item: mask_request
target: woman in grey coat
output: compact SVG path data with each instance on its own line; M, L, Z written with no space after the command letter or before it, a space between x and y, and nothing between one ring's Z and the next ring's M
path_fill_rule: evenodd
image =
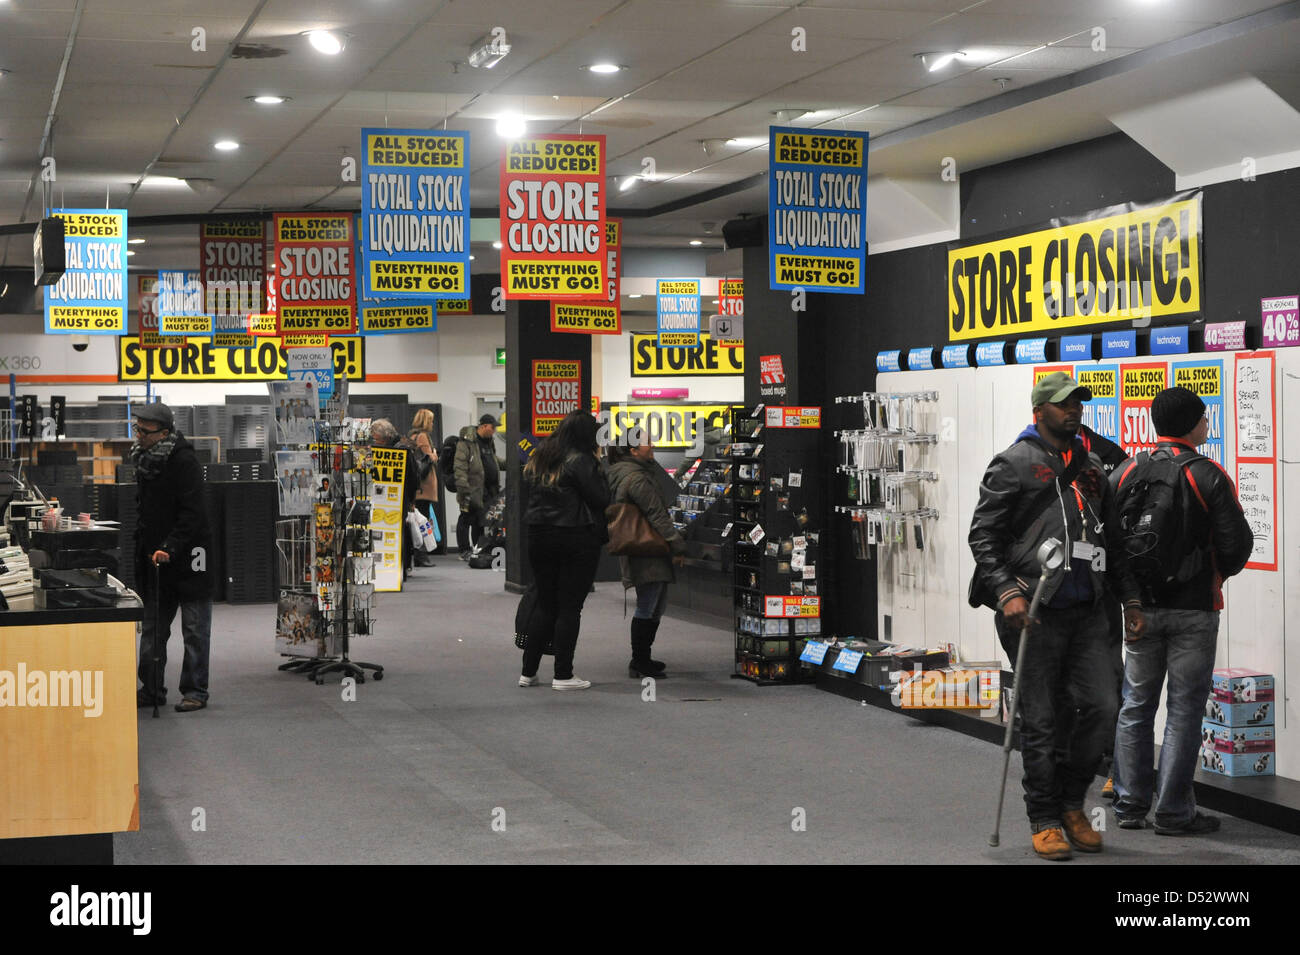
M631 502L637 506L650 524L668 543L672 557L620 557L624 589L636 588L637 604L631 623L632 658L629 667L629 677L661 677L665 675L665 665L650 658L650 652L667 600L668 585L675 580L674 565L681 566L687 545L673 523L668 509L676 503L679 492L677 484L655 460L653 447L647 442L637 447L610 446L608 475L612 504Z

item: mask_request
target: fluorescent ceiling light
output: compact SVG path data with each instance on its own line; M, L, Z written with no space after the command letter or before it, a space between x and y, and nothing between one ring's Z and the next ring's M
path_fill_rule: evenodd
M473 261L474 259L475 261L475 257L472 253L469 257L469 260Z
M239 149L240 145L237 141L229 140L219 140L213 144L215 149L222 151L233 151Z
M133 256L137 253L135 252L137 251L128 249L126 254L129 256Z
M625 192L634 187L641 177L637 176L627 176L619 183L619 192Z
M141 184L143 186L156 186L185 187L187 184L185 180L181 178L163 175L146 175Z
M711 157L719 153L726 146L735 142L730 138L719 138L708 138L700 140L701 145L705 154Z
M914 54L915 58L919 59L925 68L930 72L934 72L944 68L965 54L959 51L932 51Z
M698 247L703 244L702 240L695 239L689 241L689 245Z
M508 139L516 139L524 135L527 129L526 124L522 117L510 113L499 117L496 124L496 132L498 136Z
M779 123L788 123L798 119L814 111L807 108L784 108L773 111L772 114Z
M495 240L492 244L493 249L499 250L503 247L500 240Z
M504 35L496 36L488 34L472 44L466 60L472 68L491 69L507 56L513 47L504 39Z
M342 52L346 44L345 35L333 31L323 30L312 30L305 34L312 47L322 54L329 55L336 55Z
M128 245L134 245L146 243L146 239L142 238L132 238L128 240Z
M642 297L642 293L631 293L627 296L632 299L636 299Z
M260 94L262 95L249 96L245 98L259 105L279 105L289 101L291 97L272 94Z
M593 73L602 74L611 74L619 72L625 68L613 63L602 62L589 65L585 68Z

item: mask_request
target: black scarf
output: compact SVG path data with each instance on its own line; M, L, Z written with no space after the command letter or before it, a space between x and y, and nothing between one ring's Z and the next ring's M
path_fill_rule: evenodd
M168 459L175 449L180 436L178 432L169 432L165 437L146 450L137 444L130 449L130 457L137 470L137 479L152 480L160 475Z

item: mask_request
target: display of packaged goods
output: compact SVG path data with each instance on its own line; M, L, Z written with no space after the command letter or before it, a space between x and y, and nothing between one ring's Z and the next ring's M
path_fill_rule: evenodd
M1265 702L1274 700L1275 683L1273 675L1246 668L1222 668L1214 671L1212 677L1211 698L1223 703Z
M1217 700L1212 695L1205 703L1204 716L1212 722L1229 727L1238 727L1264 725L1273 725L1275 721L1275 701L1240 703L1228 703Z
M1203 719L1201 731L1202 747L1213 749L1218 752L1238 754L1245 753L1272 752L1276 749L1276 730L1272 725L1237 727L1232 727L1216 723L1208 719Z
M1209 747L1202 747L1200 751L1199 767L1208 772L1230 777L1271 776L1276 774L1275 761L1275 753L1271 752L1224 753Z

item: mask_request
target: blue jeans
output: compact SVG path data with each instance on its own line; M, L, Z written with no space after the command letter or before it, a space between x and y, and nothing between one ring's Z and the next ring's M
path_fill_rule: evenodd
M173 620L180 606L184 654L179 688L183 698L208 702L208 690L212 603L210 599L192 600L181 602L172 594L164 592L158 596L158 620L154 618L152 595L145 595L146 608L142 624L138 675L147 697L156 692L160 704L165 701L166 689L164 684L168 641ZM156 678L153 659L157 645L158 671Z
M1115 745L1115 813L1121 817L1144 818L1153 807L1157 826L1176 828L1191 822L1197 812L1192 782L1201 741L1200 730L1206 698L1211 688L1219 621L1219 612L1144 608L1145 630L1141 639L1126 645L1124 700L1118 720ZM1166 675L1168 679L1166 728L1157 772L1154 768L1154 721Z
M636 586L636 608L633 615L636 619L660 620L666 608L668 588L668 582L656 582Z

